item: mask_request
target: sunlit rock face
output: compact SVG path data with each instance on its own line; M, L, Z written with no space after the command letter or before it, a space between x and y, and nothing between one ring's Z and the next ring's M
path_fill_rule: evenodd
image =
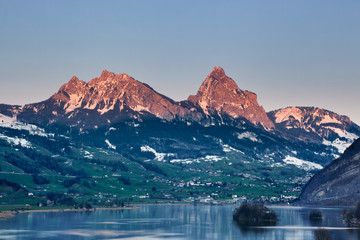
M245 119L254 125L271 131L275 126L257 102L257 95L251 92L240 90L234 81L226 75L223 69L219 67L215 67L202 84L196 96L190 96L188 100L179 103L157 92L149 86L136 80L125 73L117 74L104 70L100 76L87 83L80 80L75 76L71 78L69 82L60 87L58 92L43 102L25 105L24 107L17 107L17 112L7 109L24 122L43 124L64 124L72 126L91 128L103 125L112 124L122 120L158 118L169 121L174 120L182 120L204 124L226 124L230 122L237 122L241 119Z
M241 129L247 123L266 131L273 132L290 141L313 143L334 149L333 154L336 159L360 134L360 128L347 117L322 109L314 107L292 107L276 110L268 113L258 104L256 94L239 88L233 79L227 76L221 67L214 67L210 74L205 78L196 95L189 96L188 100L177 102L157 92L148 85L138 81L124 73L117 74L104 70L99 77L95 78L88 82L81 81L75 76L68 82L61 86L58 92L45 101L22 106L0 105L0 113L15 118L25 123L38 124L42 126L52 124L90 129L103 126L109 126L116 123L130 120L141 121L149 119L158 119L166 121L181 121L187 124L197 123L203 126L228 125L235 126Z
M213 115L221 117L228 116L234 118L243 117L255 125L261 126L268 130L274 128L274 124L268 117L264 109L258 103L256 94L248 91L244 91L239 88L233 79L227 76L221 67L215 67L202 84L196 95L189 96L188 101L189 101L199 106L206 115Z
M360 199L360 138L347 149L341 157L332 162L322 170L315 174L304 188L299 198L299 202L303 204L318 205L355 205Z
M312 107L292 107L273 111L267 114L258 103L254 93L240 89L232 78L227 76L222 68L216 66L201 85L196 95L190 96L188 100L177 102L157 92L149 86L123 73L117 74L104 70L100 76L88 82L81 81L75 75L48 99L42 102L18 106L0 104L0 114L4 116L2 127L21 126L26 129L31 125L35 125L42 129L50 130L62 134L66 131L69 133L89 134L85 140L100 141L100 145L119 151L125 149L132 150L134 145L138 145L138 152L150 152L156 155L156 160L188 162L188 158L216 161L223 159L221 156L228 154L242 155L247 158L266 163L271 167L295 166L300 169L310 172L321 169L338 156L360 136L360 128L348 118L323 109ZM3 134L3 140L19 145L31 146L26 142L11 135ZM100 136L106 137L102 141ZM173 159L176 155L180 159Z
M321 144L334 149L334 156L337 157L344 152L346 148L350 146L360 135L360 130L359 126L352 122L349 117L345 116L323 109L315 107L287 107L287 108L276 110L268 113L269 118L275 123L276 130L286 138L296 140L304 141L310 143Z
M100 77L92 79L88 84L74 76L53 95L49 99L39 103L25 105L21 108L17 107L17 112L12 111L12 115L14 115L25 122L29 122L41 124L64 124L72 126L91 128L98 126L115 123L119 121L131 119L141 119L158 118L166 120L180 119L192 119L196 120L201 118L202 114L190 110L184 107L179 103L157 92L149 86L136 80L128 75L123 73L117 74L104 70Z
M114 110L121 112L127 109L138 113L145 112L149 113L159 118L170 120L176 117L183 117L190 112L190 111L180 106L174 101L156 92L149 86L138 81L126 74L122 73L117 75L111 72L104 70L100 77L92 79L88 84L73 78L66 84L65 84L60 88L59 92L52 96L54 100L65 102L64 109L66 113L72 112L79 108L93 110L95 110L102 115Z

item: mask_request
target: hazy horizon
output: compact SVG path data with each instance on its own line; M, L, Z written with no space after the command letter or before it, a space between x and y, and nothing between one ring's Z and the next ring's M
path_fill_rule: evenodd
M1 78L0 103L22 105L47 99L74 75L87 82L100 75L103 69L116 73L126 73L138 80L149 85L159 92L177 101L186 99L190 95L196 93L202 82L214 66L222 66L229 77L235 80L240 89L256 92L259 104L269 111L290 106L316 106L347 116L360 125L360 115L357 98L360 91L360 71L358 65L360 61L360 2L354 0L345 2L339 1L296 2L280 1L228 1L224 2L210 1L185 1L179 2L157 1L105 1L50 1L0 1L0 44L2 48L0 74Z

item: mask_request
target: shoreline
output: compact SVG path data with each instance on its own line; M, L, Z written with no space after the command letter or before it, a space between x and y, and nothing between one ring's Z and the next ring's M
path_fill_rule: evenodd
M0 212L0 220L14 217L16 213L15 211L2 211L4 212Z
M133 205L129 207L102 207L87 209L64 208L62 209L40 209L12 210L0 211L0 220L14 217L18 214L28 213L45 212L93 212L97 210L132 210L139 209L141 206L152 205L167 206L165 205L190 206L225 206L223 205L198 204L186 203L138 203ZM311 208L315 207L316 208L343 208L347 206L324 206L318 207L320 206L302 205L298 205L276 204L270 204L266 206L277 208L278 207L288 207L301 208L305 207ZM226 204L229 206L240 206L237 204Z
M11 218L18 214L30 213L43 212L93 212L98 210L102 211L103 210L132 210L139 209L139 207L135 206L131 206L133 207L113 207L115 208L107 207L103 207L87 209L63 208L65 209L36 209L32 210L30 209L26 210L14 211L6 211L0 212L0 220L4 219Z

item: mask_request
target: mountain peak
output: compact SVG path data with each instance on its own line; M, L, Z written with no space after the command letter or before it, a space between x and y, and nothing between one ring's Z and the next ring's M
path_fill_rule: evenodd
M108 71L105 69L104 69L101 74L100 79L106 79L110 77L111 78L115 77L115 73Z
M195 96L189 96L188 101L192 102L200 107L206 115L220 115L218 116L226 115L234 118L243 117L247 119L255 125L261 125L266 129L270 129L274 128L274 125L267 116L263 108L258 103L256 94L246 91L242 91L237 85L234 80L226 75L224 69L220 67L214 67L212 71L204 81Z
M85 82L80 80L75 76L73 76L69 81L61 86L58 92L53 95L52 98L63 101L68 101L70 97L70 95L77 94L75 95L81 94L81 93L86 85L86 83Z
M212 101L215 100L219 100L219 98L227 98L226 95L239 94L241 95L242 91L239 89L234 80L227 76L226 75L224 69L220 67L216 66L206 78L199 89L197 94L195 95L198 97L204 100L204 99L208 99Z
M215 66L212 71L212 72L208 75L217 79L227 78L226 74L225 73L224 69L218 66Z
M80 81L75 75L69 80L69 83L76 83Z

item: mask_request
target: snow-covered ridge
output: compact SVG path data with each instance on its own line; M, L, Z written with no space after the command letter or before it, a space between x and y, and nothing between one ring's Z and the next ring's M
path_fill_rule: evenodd
M278 110L269 113L273 115L274 123L283 124L286 129L302 129L307 132L316 134L323 139L321 143L327 146L331 146L337 149L338 153L343 153L347 147L349 147L359 136L359 127L355 124L346 116L340 115L324 109L313 107L290 107ZM334 135L336 139L334 141Z
M295 119L296 120L300 123L300 126L311 124L314 122L316 125L331 124L344 124L341 120L342 116L339 115L330 111L318 108L298 107L289 107L287 108L281 109L277 111L276 112L274 116L275 118L275 123L281 123L287 121L291 118ZM312 118L312 122L308 122L310 115Z
M300 122L302 122L303 116L302 112L299 108L293 107L289 107L291 108L287 108L279 110L275 115L275 123L281 123L288 120L290 117L291 116Z
M37 127L36 125L28 124L21 122L18 121L14 118L9 117L2 114L0 114L0 127L7 128L9 128L19 130L23 130L28 131L30 135L36 135L44 137L54 137L54 134L50 133L46 133L46 131L42 128Z

